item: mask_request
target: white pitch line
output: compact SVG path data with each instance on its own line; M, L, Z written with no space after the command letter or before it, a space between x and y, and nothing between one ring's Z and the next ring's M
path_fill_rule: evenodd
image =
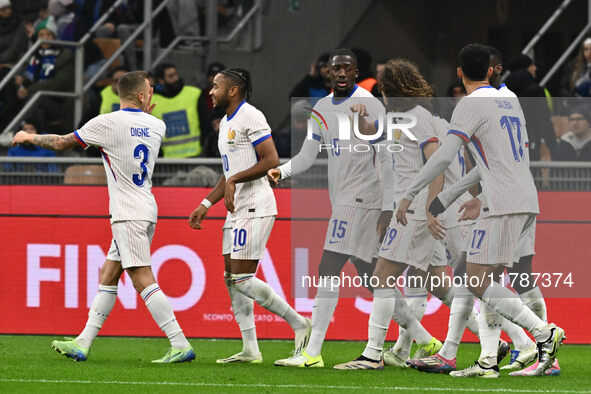
M591 390L543 390L537 389L533 390L494 388L483 389L469 388L423 387L376 386L354 386L289 384L243 384L221 383L195 382L156 382L134 381L102 381L80 380L62 380L40 379L0 379L0 382L11 383L49 383L58 384L62 383L73 384L110 384L156 386L178 386L201 387L250 388L316 389L337 390L357 390L420 391L449 391L472 392L490 392L513 393L591 393Z

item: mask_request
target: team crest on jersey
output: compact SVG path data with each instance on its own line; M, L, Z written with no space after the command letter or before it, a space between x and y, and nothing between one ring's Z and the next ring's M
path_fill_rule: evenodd
M236 136L236 132L232 129L230 128L228 132L228 144L234 144L234 140Z

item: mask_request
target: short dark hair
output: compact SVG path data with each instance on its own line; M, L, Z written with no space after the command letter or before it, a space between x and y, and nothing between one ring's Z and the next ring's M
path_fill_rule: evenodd
M133 71L125 74L119 79L118 86L118 93L120 98L126 100L135 102L137 93L146 85L144 81L148 79L149 75L146 71Z
M485 45L474 43L465 46L460 51L458 57L460 67L465 76L470 80L475 81L482 81L486 79L488 70L490 66L490 54Z
M489 53L489 56L492 58L496 58L496 59L500 65L501 64L503 59L502 60L502 56L499 50L493 46L487 45L486 47Z
M358 61L356 54L350 49L346 48L340 48L338 49L337 49L332 52L331 53L329 57L329 62L331 62L334 57L337 56L348 56L354 59L357 65Z
M110 78L112 78L115 73L118 72L122 71L127 73L128 72L130 71L127 67L123 66L117 66L109 71L108 76Z
M211 62L207 67L207 76L214 76L218 73L226 68L226 67L223 63L219 62Z
M239 87L243 94L243 98L248 101L251 95L252 91L252 86L251 77L249 71L245 69L241 68L232 68L220 71L220 74L224 75L224 77L229 78L235 85Z
M177 69L175 65L171 63L162 63L158 65L154 71L154 75L156 79L164 79L165 74L165 70L170 68L174 68Z

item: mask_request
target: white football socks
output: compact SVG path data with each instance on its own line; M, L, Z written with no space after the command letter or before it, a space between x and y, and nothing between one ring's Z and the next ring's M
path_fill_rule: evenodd
M264 308L273 313L285 319L294 331L304 328L306 325L306 319L295 311L287 302L280 298L268 284L255 277L253 272L246 274L231 274L236 289L243 294L252 299Z
M314 300L314 304L312 312L312 329L309 342L305 351L310 357L318 357L321 353L322 345L327 331L337 305L339 296L339 290L338 283L334 282L332 287L329 279L327 282L321 281Z
M468 320L473 320L477 321L478 314L474 307L475 297L466 286L459 286L455 288L455 296L451 305L449 319L447 336L442 348L438 353L443 357L447 359L452 359L456 358L458 348L464 333Z
M380 360L387 331L395 309L395 293L393 288L378 288L374 290L374 294L371 313L369 318L368 329L368 341L365 349L362 354L363 356L373 360Z
M396 287L393 289L395 296L395 308L392 317L394 321L413 335L416 343L420 345L428 344L432 338L431 334L427 331L424 328L416 318L408 306L402 293Z
M487 368L491 368L497 365L497 353L501 329L501 321L502 317L490 306L485 303L481 303L480 306L479 322L480 326L480 335L481 353L478 361L481 366Z
M225 271L224 277L231 300L232 309L237 323L240 329L243 342L243 352L252 355L256 355L260 352L257 339L254 315L254 301L237 290L231 280L231 274Z
M405 287L404 299L414 317L420 322L424 315L427 305L427 298L428 294L426 288L422 287L415 288L411 287ZM414 338L410 332L401 326L399 326L399 335L393 350L397 354L404 359L408 358L410 354L410 350Z
M500 315L501 321L501 330L505 332L510 338L516 350L524 350L530 348L534 343L525 332L522 328L506 319Z
M117 286L108 286L99 284L97 293L94 298L88 315L89 316L85 327L81 334L75 339L77 344L82 348L90 348L99 331L112 309L115 303L117 294Z
M543 321L547 322L547 311L545 301L541 292L540 288L536 286L536 287L520 295L521 300Z
M140 294L152 316L155 321L168 338L173 348L181 349L185 349L190 346L177 321L169 301L160 289L157 283L153 283L145 288Z
M508 289L498 284L488 286L482 297L482 301L492 307L497 313L530 332L535 337L537 341L544 341L548 339L548 332L540 329L547 324L542 320L529 308L525 305L517 295Z

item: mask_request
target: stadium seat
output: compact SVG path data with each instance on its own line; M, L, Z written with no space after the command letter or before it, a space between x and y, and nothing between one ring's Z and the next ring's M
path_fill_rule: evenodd
M107 183L106 174L102 165L73 165L68 167L64 175L64 184L73 185L71 184L98 185L106 185Z

